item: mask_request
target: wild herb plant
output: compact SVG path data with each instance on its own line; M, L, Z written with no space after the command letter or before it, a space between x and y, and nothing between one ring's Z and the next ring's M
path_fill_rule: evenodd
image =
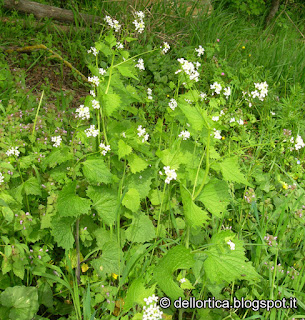
M155 47L145 44L145 16L143 12L135 12L132 31L107 15L105 19L105 27L96 43L85 53L89 71L90 93L75 110L58 111L54 106L46 105L44 92L37 101L16 96L23 104L12 98L3 102L1 139L0 186L2 261L0 319L46 319L53 314L71 319L159 319L163 316L182 319L244 319L248 317L275 318L275 311L281 320L296 314L299 318L304 312L303 216L304 206L304 133L298 126L297 119L284 122L291 125L285 129L275 123L283 113L277 105L287 106L294 99L277 99L276 91L262 71L246 61L238 71L232 68L218 55L220 40L195 47L187 47L171 52L169 43L160 43ZM165 295L173 301L178 298L215 299L273 299L297 297L299 310L225 309L177 310L172 306L162 310L154 304ZM2 76L0 84L4 89L7 84ZM1 74L10 72L2 67Z

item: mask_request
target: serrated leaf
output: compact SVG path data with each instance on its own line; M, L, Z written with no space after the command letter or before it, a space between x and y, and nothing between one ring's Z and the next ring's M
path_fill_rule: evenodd
M16 320L27 320L32 319L39 309L37 288L33 287L16 286L10 287L5 289L5 291L1 293L1 303L4 307L9 308L7 315L7 319Z
M131 226L126 230L126 237L128 241L141 243L148 242L155 238L155 227L154 227L152 222L149 218L148 216L141 212L138 216L133 218Z
M25 270L24 262L21 260L17 260L13 262L13 264L12 268L13 272L15 275L16 276L23 280L24 276Z
M124 157L132 152L132 148L128 145L121 139L120 139L118 143L118 151L119 159L123 158Z
M230 202L230 198L229 189L227 183L218 179L214 178L209 181L204 187L202 191L196 200L201 201L205 206L208 211L220 218L222 213L226 210L227 206Z
M153 173L151 169L148 168L144 171L136 174L130 175L128 180L127 183L128 188L135 188L139 193L140 199L146 198L148 196L150 189L151 185L151 181L153 178Z
M5 220L10 223L11 222L12 222L14 218L14 214L12 210L7 206L3 206L5 207L2 207L2 213Z
M130 188L125 195L123 199L122 204L127 208L133 212L135 212L139 210L140 204L140 197L138 191L134 188Z
M125 312L129 311L136 303L144 307L145 303L144 299L149 297L153 295L155 290L155 286L153 286L148 289L145 288L143 279L135 279L129 287L127 293L125 300L124 308L124 312Z
M41 196L41 187L37 179L38 178L32 177L31 178L24 182L23 185L24 190L27 195L33 194L31 195L37 195Z
M107 116L111 116L113 112L117 110L119 107L121 103L121 99L119 95L114 93L108 93L108 94L103 96L103 107L105 108L105 112Z
M167 253L160 261L156 267L155 267L153 275L159 286L170 299L175 300L180 297L184 297L184 292L173 280L173 273L178 269L187 269L192 268L195 262L190 250L181 245L171 248Z
M208 250L204 252L209 256L204 262L204 268L207 278L213 283L218 283L225 282L229 283L236 280L259 280L260 276L259 276L250 262L247 262L243 246L243 241L239 240L235 237L235 234L230 231L223 231L213 236ZM230 241L235 244L235 249L231 250L228 242Z
M74 219L71 219L71 217L67 217L59 218L61 217L56 217L52 219L52 223L51 233L58 245L59 246L60 246L66 250L70 250L73 246L74 242L74 237L72 231L72 224L74 223Z
M103 222L110 226L114 224L117 218L118 206L119 206L117 193L110 189L103 187L95 187L89 186L86 193L93 203L92 206L97 211Z
M112 175L110 171L105 164L104 160L105 159L102 158L98 159L89 159L84 162L83 163L83 172L85 176L89 181L89 182L94 184L101 183L110 183L112 178Z
M170 166L171 169L179 170L178 169L180 165L180 164L185 163L187 157L185 153L178 149L170 150L172 149L166 149L162 151L157 151L156 154L161 160L164 165L166 166Z
M101 257L91 262L91 263L99 275L103 276L111 274L111 273L120 274L122 270L124 265L123 262L123 255L122 251L120 247L116 241L107 241L102 248L102 253Z
M34 162L35 158L35 155L33 154L26 156L20 158L20 169L26 169L30 167Z
M201 114L197 109L195 106L192 106L186 102L182 98L178 100L178 105L181 110L184 114L192 128L197 131L201 131L204 126L204 120Z
M136 80L140 80L136 77L135 72L136 71L135 67L130 65L131 64L125 63L124 64L118 65L117 68L121 75L128 78L132 78Z
M238 159L236 158L228 158L226 159L220 163L219 163L224 180L229 181L240 183L250 186L250 185L240 170L238 163Z
M57 202L57 210L60 216L63 217L78 217L82 214L87 214L90 209L91 201L88 199L82 198L76 195L75 193L76 185L76 181L67 184L59 193L59 194Z
M187 222L190 227L194 227L201 226L204 224L206 224L209 219L207 212L202 209L196 205L192 199L191 194L187 191L181 186L180 191L181 189L181 194L183 206L183 211Z
M135 173L143 171L148 165L148 163L144 160L138 156L134 154L130 154L132 155L128 156L128 163L130 167L132 173Z
M63 163L69 160L73 159L73 155L70 151L70 148L66 146L65 146L60 149L55 149L45 158L44 159L42 163L42 168L45 170L48 166L52 168L59 164Z

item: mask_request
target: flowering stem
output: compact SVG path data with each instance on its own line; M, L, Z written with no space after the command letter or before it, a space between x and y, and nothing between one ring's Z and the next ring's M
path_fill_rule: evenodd
M24 179L23 181L22 175L20 169L19 163L17 159L16 160L17 167L21 180L22 184L24 184ZM27 194L25 192L26 203L27 207L27 211L30 212L30 210L28 198Z
M195 183L193 188L192 197L193 200L196 199L201 192L206 181L207 176L208 176L210 164L209 161L210 154L209 150L210 146L210 129L208 133L208 134L206 150L206 165L205 174L202 182L199 189L195 195L194 197L194 194L196 186L196 183L198 178L199 170L201 166L203 160L204 154L203 154L198 167L196 176Z
M32 132L32 138L34 138L35 131L36 125L37 120L39 112L43 97L44 93L44 91L43 89L41 96L38 107L37 109L35 118Z
M162 209L163 202L165 193L166 185L165 183L164 186L162 196L161 202L160 209L158 217L158 220L157 227L156 235L157 239L159 237L160 225L160 221Z

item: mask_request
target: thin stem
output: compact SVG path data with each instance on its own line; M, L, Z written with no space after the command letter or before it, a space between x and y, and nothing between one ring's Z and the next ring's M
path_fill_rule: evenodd
M33 139L34 137L36 125L37 120L40 108L44 94L44 90L43 90L41 95L38 107L36 113L33 127L32 134Z
M163 192L162 194L162 198L161 202L160 209L158 217L157 229L156 234L156 238L160 237L159 236L160 225L160 221L162 209L162 207L164 199L165 192L166 188L166 184L164 184Z
M76 233L75 238L76 244L77 262L76 271L76 275L78 286L80 283L80 255L79 238L79 217L76 221Z

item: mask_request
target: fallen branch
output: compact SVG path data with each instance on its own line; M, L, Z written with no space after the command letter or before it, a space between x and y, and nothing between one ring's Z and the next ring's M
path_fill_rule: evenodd
M43 44L39 44L39 45L30 46L26 46L21 48L13 48L4 50L4 52L10 54L14 52L31 52L37 50L45 50L51 53L53 56L54 57L60 60L67 66L72 70L74 71L79 75L80 75L85 82L89 83L89 82L86 76L84 75L78 70L74 67L73 68L72 64L63 58L58 54L44 45Z
M52 18L59 21L68 22L74 23L76 17L73 12L73 11L52 6L41 4L33 1L23 0L4 0L4 8L12 10L16 10L24 13L33 14L37 19L48 18ZM101 18L96 16L86 14L78 13L79 18L89 24L99 23L103 22Z

